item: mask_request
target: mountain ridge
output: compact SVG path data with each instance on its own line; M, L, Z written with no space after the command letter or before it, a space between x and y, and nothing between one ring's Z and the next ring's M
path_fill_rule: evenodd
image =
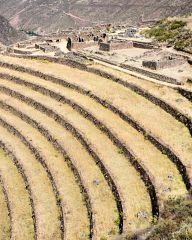
M130 24L137 24L143 20L160 19L168 16L172 16L181 14L182 15L192 11L192 2L189 0L161 0L157 2L156 0L139 0L135 1L131 0L120 0L118 3L113 0L106 0L104 4L101 0L63 0L65 1L59 0L26 0L22 1L18 0L13 1L11 0L0 0L1 8L0 13L6 17L14 27L27 30L34 30L40 32L47 32L58 31L70 27L76 27L90 25L94 23L107 22L115 23L126 22Z

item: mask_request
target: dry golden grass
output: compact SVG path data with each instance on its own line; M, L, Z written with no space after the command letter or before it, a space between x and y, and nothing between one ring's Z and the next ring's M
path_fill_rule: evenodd
M26 176L28 177L29 185L30 186L34 203L36 216L37 226L37 231L38 239L60 239L60 229L58 209L56 204L56 200L54 195L50 181L48 179L46 172L24 144L15 136L6 130L4 127L0 126L0 140L14 153L18 160L25 170ZM20 199L22 196L17 199L19 205ZM22 237L22 232L17 234L21 234ZM19 230L22 231L22 229Z
M192 119L192 103L184 97L177 92L177 90L175 90L169 87L159 84L150 82L143 79L139 79L124 72L99 64L94 64L96 65L92 65L93 68L104 71L115 76L115 77L123 79L126 82L131 83L147 91L156 97L163 100L171 106L172 106L180 112L189 117ZM7 71L9 71L8 68Z
M129 148L132 150L138 159L144 166L151 175L154 181L155 185L158 190L159 198L164 199L172 196L185 194L186 190L183 182L180 175L177 170L175 165L163 154L159 151L148 141L144 137L128 124L123 121L122 119L87 96L81 94L71 89L60 86L56 84L28 74L10 70L9 75L19 77L24 80L31 83L36 84L45 88L53 91L73 101L81 106L89 112L109 128L113 133L116 136ZM173 176L173 179L170 180L168 176ZM167 189L171 189L171 191L166 191ZM7 74L9 70L6 69Z
M12 223L11 221L12 227L12 238L24 240L25 239L29 239L29 240L34 238L34 229L32 217L32 211L30 203L30 201L27 190L21 175L11 159L7 156L6 155L4 151L0 150L0 172L1 178L4 184L4 187L6 191L9 201L11 213ZM1 219L5 221L8 218L2 219L2 216L1 215ZM5 227L10 226L9 225L5 226Z
M0 109L0 118L1 118L12 126L13 126L29 140L39 151L43 155L47 165L54 178L56 184L60 195L58 196L61 200L64 211L65 232L65 236L69 239L81 239L83 235L83 239L88 239L89 233L89 224L87 212L80 190L76 182L71 170L67 165L64 158L62 154L58 151L35 129L28 124L24 122L18 117L15 116L7 111Z
M71 83L76 84L93 93L101 98L106 100L124 113L130 115L134 119L142 124L148 131L152 133L160 139L166 144L170 146L188 168L190 177L192 178L191 166L192 152L192 143L190 134L187 128L181 123L176 120L171 116L159 107L147 100L143 97L138 95L130 90L125 88L124 87L105 78L97 76L95 74L86 72L63 65L52 63L43 64L35 61L23 59L19 59L19 64L17 59L12 57L7 57L3 57L3 61L7 61L11 63L17 64L34 69L57 77L62 78Z
M150 199L144 184L141 180L139 175L129 162L123 155L118 153L118 148L114 146L110 140L99 130L90 122L73 110L73 108L67 105L62 104L54 100L49 97L45 96L26 87L18 85L14 83L9 83L9 87L20 93L33 99L47 107L53 110L72 124L75 128L79 130L87 140L89 144L99 156L102 160L107 168L112 174L117 185L123 197L125 208L126 206L125 217L130 221L134 223L130 226L134 230L140 227L141 228L148 226L148 221L151 217L151 206ZM147 211L148 219L142 221L135 216L139 211ZM7 85L6 81L2 83Z
M81 144L66 130L52 119L48 117L44 114L40 112L29 106L23 102L5 95L1 94L1 99L30 117L36 121L46 129L50 132L50 133L64 148L71 159L73 163L79 171L84 184L88 191L92 206L93 218L95 222L95 226L94 233L97 238L108 235L108 233L118 231L118 227L115 222L117 220L118 216L116 204L113 196L103 176L93 160L85 150ZM95 180L99 180L99 187L94 184Z
M1 215L0 220L0 239L3 240L3 239L6 240L10 239L10 231L11 225L7 203L6 201L7 201L3 191L3 187L4 186L0 185L0 211ZM3 150L1 148L0 151L0 164L2 159L4 158L5 154ZM1 178L2 180L2 177Z
M108 79L70 67L49 62L21 59L5 56L0 56L0 60L32 69L59 78L76 85L105 100L125 114L131 117L145 128L149 134L156 136L160 141L171 148L187 168L188 174L192 180L192 143L189 130L172 116L159 107L148 100L125 87ZM8 88L39 103L57 114L72 125L78 131L101 160L112 177L116 185L122 201L124 213L123 213L125 232L138 230L148 227L152 218L150 197L140 176L120 149L96 126L89 120L70 106L23 85L17 84L13 81L0 79L0 86ZM109 129L113 135L121 141L126 147L132 151L136 158L149 174L154 185L161 205L170 197L185 195L187 191L180 174L175 166L167 156L163 154L144 136L110 110L104 107L88 96L81 94L76 91L25 73L0 67L0 72L14 76L31 83L41 86L69 99L84 108ZM94 237L99 240L103 237L110 237L118 232L118 213L115 199L101 171L83 145L65 128L46 113L41 112L29 104L10 96L0 91L0 101L6 103L35 121L48 131L66 151L72 162L79 172L83 183L87 190L90 198L94 223ZM88 239L89 229L89 222L86 208L79 188L71 171L67 165L61 153L35 128L11 112L0 108L0 117L13 126L31 142L44 157L59 191L65 215L64 219L66 230L67 239ZM26 172L34 199L39 239L60 239L60 231L59 227L60 221L54 193L45 171L28 149L19 139L0 126L0 140L4 141L11 149L18 158ZM174 90L167 87L162 87L157 84L138 79L122 72L97 64L94 67L112 74L138 86L166 102L188 117L192 116L192 104ZM147 218L138 218L137 213L145 211Z

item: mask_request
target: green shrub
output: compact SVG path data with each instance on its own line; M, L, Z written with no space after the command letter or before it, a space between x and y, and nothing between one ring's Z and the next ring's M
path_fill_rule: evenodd
M163 19L163 20L157 22L151 29L143 31L142 34L146 36L146 37L155 38L157 41L162 42L166 42L174 46L176 50L186 51L186 49L189 53L191 48L192 50L192 33L189 29L185 28L187 24L187 23L183 21L175 20L170 21L170 20Z
M118 154L124 154L124 153L123 149L119 149L117 150Z
M179 21L176 20L169 23L170 27L169 25L169 30L173 30L185 27L187 24L186 22L180 21Z

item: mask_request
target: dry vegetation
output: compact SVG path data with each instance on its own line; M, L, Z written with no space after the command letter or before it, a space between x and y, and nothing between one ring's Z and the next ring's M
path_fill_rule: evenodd
M184 224L192 223L185 219L178 221L172 218L173 210L178 211L175 215L179 217L183 208L191 206L191 201L184 199L191 193L192 171L192 121L192 103L175 89L138 79L127 74L98 64L94 66L95 70L105 72L114 76L109 78L102 77L92 73L47 61L32 60L0 55L0 211L4 217L0 219L0 239L9 239L10 235L14 239L47 239L86 240L91 239L104 240L115 239L120 234L126 237L147 229L152 229L150 239L161 239L163 232L172 220L177 224L173 231L178 232L182 227L182 234L185 234ZM169 239L174 233L170 232L162 239Z
M152 37L156 39L157 41L162 42L167 42L170 46L172 45L177 50L184 51L188 53L192 53L192 18L190 14L189 16L181 17L177 17L165 19L162 20L157 22L152 28L144 31L143 33L148 37Z

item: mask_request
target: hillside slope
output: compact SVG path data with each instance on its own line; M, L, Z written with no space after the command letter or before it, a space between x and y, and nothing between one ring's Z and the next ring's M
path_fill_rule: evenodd
M143 32L146 36L147 37L152 37L156 39L157 41L162 42L166 42L171 46L178 50L187 52L188 53L192 53L192 29L191 24L192 20L192 16L188 16L190 17L176 18L177 17L164 19L162 20L157 22L152 28L148 29Z
M25 39L25 36L14 29L4 17L0 16L0 43L1 43L5 45L9 45L23 39Z
M89 25L93 22L118 22L125 21L131 24L132 23L140 22L144 20L158 19L163 17L187 13L192 11L192 4L191 0L163 0L159 1L153 0L136 0L138 1L130 0L119 0L121 1L107 0L104 2L100 0L53 0L26 0L21 2L20 0L0 0L1 7L0 10L0 14L2 14L7 18L8 18L13 27L42 31L56 31L68 27L80 26L85 25Z

